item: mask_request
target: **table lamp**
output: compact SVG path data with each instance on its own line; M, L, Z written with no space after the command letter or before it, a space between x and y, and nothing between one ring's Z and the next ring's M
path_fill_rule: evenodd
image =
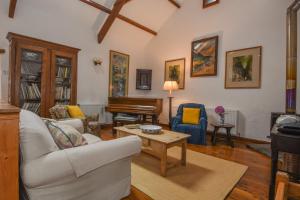
M168 94L169 102L169 127L171 128L172 112L172 98L175 98L172 95L172 91L180 89L179 88L178 83L175 81L165 81L163 88L165 90L169 91L169 96Z

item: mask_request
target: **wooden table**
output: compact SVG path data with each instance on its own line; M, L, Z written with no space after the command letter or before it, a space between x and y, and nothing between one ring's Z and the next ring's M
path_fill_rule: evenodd
M271 148L272 152L271 165L271 177L269 191L269 199L272 200L274 199L276 182L276 174L278 170L278 160L279 152L289 153L292 154L296 155L300 155L300 147L299 149L300 143L300 136L298 135L285 134L280 132L276 129L275 129L271 131ZM294 176L298 180L300 177L298 170L295 172L291 172L289 169L289 174ZM297 160L294 161L297 162Z
M217 134L218 130L222 128L226 129L226 135L227 133L226 137L228 145L231 145L229 146L234 147L234 144L232 140L231 133L231 129L235 127L233 124L223 123L225 124L217 123L211 123L211 126L215 127L214 128L214 130L212 134L211 141L213 145L216 145Z
M123 137L131 135L136 135L141 138L143 142L142 151L151 155L159 159L160 159L160 172L162 176L166 176L168 169L178 165L178 163L167 163L167 149L176 146L181 146L182 149L181 154L181 159L180 164L184 166L186 165L186 160L187 138L191 137L189 135L175 132L166 130L163 130L161 134L148 134L142 133L141 129L128 129L124 127L116 127L115 129L117 132L117 137Z

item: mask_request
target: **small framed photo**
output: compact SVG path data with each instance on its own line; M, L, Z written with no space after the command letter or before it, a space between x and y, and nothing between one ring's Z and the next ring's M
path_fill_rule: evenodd
M219 3L221 1L219 0L203 0L203 8L206 8L214 5Z
M192 42L191 54L191 67L190 74L191 72L191 77L212 76L216 76L217 74L218 49L218 36L214 36L214 37L207 38L199 40Z
M136 89L139 90L151 90L152 78L152 70L148 69L137 69L136 72Z
M226 52L226 61L225 84L225 89L240 88L261 88L261 70L262 50L262 46L257 47L249 48L231 51Z
M181 58L179 59L169 60L165 61L165 76L164 81L177 81L179 88L180 89L184 89L185 85L185 58Z

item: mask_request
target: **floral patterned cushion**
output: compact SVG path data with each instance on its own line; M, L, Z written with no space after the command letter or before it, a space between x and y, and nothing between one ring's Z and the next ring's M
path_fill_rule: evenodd
M62 105L57 105L49 109L50 114L52 118L58 120L63 119L70 118L70 117L67 110L66 106Z
M47 121L46 124L55 142L60 149L65 149L80 146L86 145L88 144L87 142L80 132L79 132L74 128L71 126L66 124L62 124L49 121Z

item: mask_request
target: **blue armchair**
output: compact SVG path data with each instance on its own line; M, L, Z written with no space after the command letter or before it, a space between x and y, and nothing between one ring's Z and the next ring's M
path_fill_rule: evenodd
M207 116L206 112L205 107L203 104L199 104L190 103L186 104L181 104L178 109L176 117L173 117L172 122L172 130L175 131L185 133L191 135L190 139L189 137L188 139L188 143L195 144L200 144L205 145L206 143L207 120ZM183 108L200 108L201 110L199 122L200 123L196 125L188 124L183 124L182 122L183 112Z

